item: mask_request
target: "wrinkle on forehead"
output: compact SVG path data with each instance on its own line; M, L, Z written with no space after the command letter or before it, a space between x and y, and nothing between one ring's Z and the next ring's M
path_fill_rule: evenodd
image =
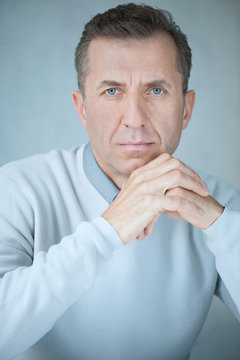
M176 77L176 73L181 75L177 63L177 53L176 46L173 39L166 33L161 33L148 38L138 39L125 39L127 40L117 39L99 38L92 40L89 46L88 53L89 60L88 75L98 76L98 86L101 81L109 80L126 83L131 86L133 84L138 82L143 84L149 82L154 81L161 78L170 83L172 78ZM94 68L94 72L90 71Z

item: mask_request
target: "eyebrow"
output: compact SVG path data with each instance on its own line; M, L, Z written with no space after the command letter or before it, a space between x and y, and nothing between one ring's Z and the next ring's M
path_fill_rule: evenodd
M158 79L151 81L144 84L145 87L163 86L171 89L172 87L172 86L169 82L164 79ZM121 87L125 85L126 84L113 80L102 80L97 88L97 90L98 90L106 86L113 87Z
M172 88L172 86L167 80L163 79L159 79L152 81L145 84L146 87L154 87L161 86L166 87L170 89Z
M101 89L103 87L108 86L112 87L110 86L122 86L125 84L112 80L103 80L103 82L102 80L97 88L97 90Z

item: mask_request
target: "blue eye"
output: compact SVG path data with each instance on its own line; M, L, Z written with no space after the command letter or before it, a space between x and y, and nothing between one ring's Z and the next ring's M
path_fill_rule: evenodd
M109 95L115 95L117 91L117 89L113 88L109 88L111 89L106 90L106 93Z
M160 88L153 88L152 91L155 95L159 95L164 91Z

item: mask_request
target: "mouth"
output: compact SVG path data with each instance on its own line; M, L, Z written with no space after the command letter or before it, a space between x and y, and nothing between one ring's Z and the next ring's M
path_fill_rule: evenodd
M128 142L121 144L120 143L121 148L126 150L129 151L144 151L148 149L154 143L150 142L145 142L142 141L138 142Z

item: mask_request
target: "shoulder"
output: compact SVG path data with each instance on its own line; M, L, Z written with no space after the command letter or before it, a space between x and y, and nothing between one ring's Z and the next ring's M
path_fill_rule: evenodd
M5 165L0 168L0 181L6 180L18 186L23 187L30 184L35 184L50 182L56 179L56 180L65 176L68 174L69 177L78 167L78 162L81 161L81 153L83 146L73 148L69 150L53 150L45 154L39 154L27 157L23 159L11 162Z

